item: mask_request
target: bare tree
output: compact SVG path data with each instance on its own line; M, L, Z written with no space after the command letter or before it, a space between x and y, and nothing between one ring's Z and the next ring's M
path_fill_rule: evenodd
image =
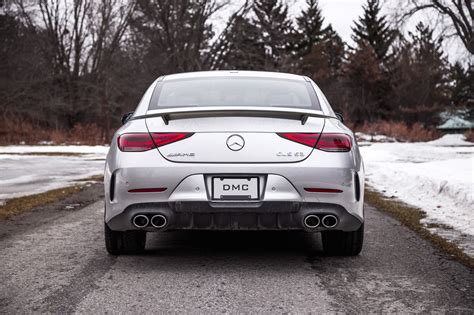
M401 16L402 19L406 19L410 17L414 14L421 11L431 10L448 19L450 22L449 28L453 30L457 37L459 37L463 44L470 53L474 55L474 15L473 0L405 0L405 4L398 6L405 11Z
M115 66L116 55L120 50L123 37L128 28L130 20L135 9L135 1L111 0L102 0L95 9L90 12L91 30L91 48L87 56L86 66L96 90L97 101L100 105L100 112L99 116L102 123L102 129L104 138L109 139L111 127L111 113L114 106L110 101L112 97L110 94L114 87L115 81L111 79L109 75L111 68ZM91 106L97 105L94 101Z
M251 8L249 1L250 0L246 0L229 18L224 29L223 30L212 44L210 48L210 52L207 55L204 60L204 64L208 65L209 69L216 70L222 69L225 64L225 60L231 49L231 44L229 38L235 31L234 27L237 22L243 19L248 13Z
M209 68L204 56L209 50L209 45L214 35L210 20L211 16L228 4L228 0L184 0L180 1L172 0L138 0L136 13L132 21L132 30L135 36L136 43L142 47L140 59L146 64L147 71L152 78L162 74L167 73L202 70Z
M15 2L19 17L29 28L45 34L45 39L40 46L44 57L49 66L53 80L53 86L62 93L64 100L58 104L57 110L65 113L68 127L72 126L92 109L100 108L100 119L106 139L110 128L110 120L108 116L109 102L109 83L107 77L108 70L113 66L115 54L119 51L131 17L135 9L135 0L104 0L100 1L86 0L40 0L36 3L18 0Z
M40 0L36 3L19 0L15 2L18 8L18 14L28 27L44 34L44 40L39 44L45 61L49 66L52 83L50 89L56 99L58 94L62 94L63 101L58 103L57 111L64 114L67 124L70 128L75 122L75 117L79 108L80 75L83 71L83 58L88 31L87 18L92 7L91 1L85 0L72 1L62 0Z

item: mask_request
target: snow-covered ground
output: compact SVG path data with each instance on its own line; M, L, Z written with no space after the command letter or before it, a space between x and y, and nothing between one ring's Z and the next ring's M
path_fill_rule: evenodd
M427 215L424 223L433 223L450 227L449 229L443 228L433 228L433 231L458 243L469 255L474 256L474 144L466 141L462 135L447 135L435 141L420 143L376 143L360 142L361 148L366 170L367 184L389 197L394 197L408 204L422 209Z
M108 151L108 147L104 146L6 146L0 148L0 205L6 199L39 193L58 188L69 186L75 184L79 180L103 173L105 157ZM77 156L46 155L40 155L43 153L47 154L56 153L77 153Z

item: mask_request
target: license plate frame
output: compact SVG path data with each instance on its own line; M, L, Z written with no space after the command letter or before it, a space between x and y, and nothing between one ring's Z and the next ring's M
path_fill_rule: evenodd
M212 184L211 196L212 200L237 201L254 201L260 199L260 178L257 176L212 176ZM226 191L224 185L234 185L229 187ZM240 189L236 189L235 185L238 185L239 185ZM243 185L248 185L246 191Z

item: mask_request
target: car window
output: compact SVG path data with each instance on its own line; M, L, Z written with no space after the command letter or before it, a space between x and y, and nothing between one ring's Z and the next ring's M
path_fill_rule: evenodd
M309 82L294 80L262 78L224 77L218 78L202 78L166 80L158 83L155 89L154 94L150 103L149 109L157 109L190 106L272 106L291 107L320 110L320 106L315 91Z

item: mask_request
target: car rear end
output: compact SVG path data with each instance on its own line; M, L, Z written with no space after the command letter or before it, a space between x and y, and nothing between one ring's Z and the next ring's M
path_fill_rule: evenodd
M311 232L322 232L331 248L340 248L346 240L342 235L363 234L363 165L353 133L337 119L321 92L312 81L302 76L252 72L207 72L201 73L174 75L158 79L145 94L133 116L115 135L108 155L105 173L106 209L105 216L106 230L121 235L144 235L148 232L185 229L226 230L305 230ZM338 253L357 254L361 248L356 248ZM133 244L143 243L141 239Z

